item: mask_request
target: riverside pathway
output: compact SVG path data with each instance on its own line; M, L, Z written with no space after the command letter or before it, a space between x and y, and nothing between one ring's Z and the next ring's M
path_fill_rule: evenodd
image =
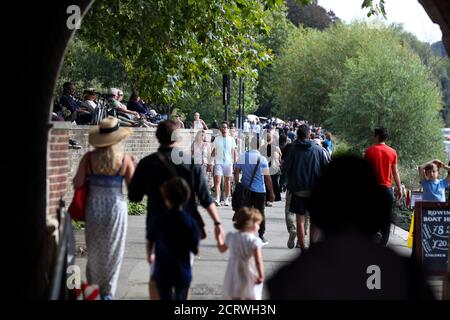
M129 216L126 250L116 294L116 299L148 299L149 266L146 260L145 247L145 215L140 216ZM222 284L227 263L228 253L220 254L216 248L212 221L203 209L201 213L206 224L207 238L201 242L199 255L195 257L191 297L195 300L210 299L222 299ZM270 244L263 247L263 255L266 274L266 279L281 266L294 258L299 252L295 249L288 249L286 244L288 236L286 229L284 215L284 201L274 203L273 207L266 208L266 237ZM411 255L411 250L406 246L407 234L404 230L392 225L389 246L401 255ZM233 214L231 207L218 207L225 232L234 230L231 219ZM84 231L78 231L76 235L77 248L84 246ZM86 257L82 255L77 255L77 263L84 272L86 263ZM440 295L440 281L430 278L430 282L434 287L435 291ZM267 292L264 291L263 298L267 298Z

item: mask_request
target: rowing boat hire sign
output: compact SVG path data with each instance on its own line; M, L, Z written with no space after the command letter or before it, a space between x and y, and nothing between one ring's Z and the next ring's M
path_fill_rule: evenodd
M450 228L450 202L426 202L418 201L415 207L415 214L414 239L415 245L414 249L416 257L420 260L431 275L445 275L448 269L448 251L449 243L448 243Z

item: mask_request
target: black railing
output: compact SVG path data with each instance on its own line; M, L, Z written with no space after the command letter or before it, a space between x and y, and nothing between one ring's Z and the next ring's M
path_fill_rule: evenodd
M70 289L67 284L68 276L67 272L68 267L75 264L75 244L72 224L70 216L65 209L64 202L61 197L57 211L57 218L59 223L58 233L59 231L59 240L53 265L49 290L49 300L70 300L75 299L75 291Z

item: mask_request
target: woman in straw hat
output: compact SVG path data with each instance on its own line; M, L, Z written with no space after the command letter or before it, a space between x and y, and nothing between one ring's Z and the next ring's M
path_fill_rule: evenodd
M85 154L81 160L78 170L73 180L74 188L80 187L86 179L89 185L89 193L87 197L85 216L85 233L88 256L86 271L88 283L99 285L102 299L112 299L115 293L124 251L127 226L127 203L122 189L124 178L128 186L135 169L134 158L124 153L122 141L131 134L131 128L125 128L119 127L118 118L108 117L97 126L89 131L89 143L96 148Z

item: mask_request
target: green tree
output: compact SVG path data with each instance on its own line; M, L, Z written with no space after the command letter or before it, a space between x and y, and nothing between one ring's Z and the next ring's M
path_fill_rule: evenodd
M294 25L298 26L302 26L308 28L312 28L320 30L323 30L327 28L335 22L339 21L333 11L327 11L319 5L317 0L312 1L312 3L305 5L298 4L296 0L287 0L286 2L288 9L288 13L287 17Z
M337 24L322 32L308 29L299 29L289 37L280 55L275 61L273 67L275 76L270 84L275 94L275 108L276 112L287 117L303 117L314 122L322 123L327 120L331 113L330 98L330 93L340 86L345 69L345 61L358 56L360 47L373 40L382 37L394 42L418 54L421 62L432 72L434 81L440 86L443 92L444 103L446 106L448 101L449 73L449 58L436 57L428 44L421 42L413 35L404 31L402 27L398 25L387 26L380 22L369 26L365 23L354 23L350 25Z
M96 51L85 42L76 37L72 41L70 48L65 57L63 66L57 84L56 95L62 94L62 84L67 81L73 82L77 89L79 96L84 88L93 87L98 91L102 92L106 92L107 88L114 87L118 87L128 91L131 84L122 64L117 60L111 58L101 53Z
M391 37L387 34L378 34L359 48L355 57L349 58L345 64L345 70L341 84L330 94L332 115L329 122L337 134L362 152L368 146L372 143L373 127L382 126L389 128L390 136L390 144L398 151L400 163L405 166L424 162L433 158L440 158L445 159L444 148L440 131L442 124L439 114L442 106L441 93L434 80L432 73L421 62L420 58L409 47L400 45L395 37Z
M330 116L329 103L329 95L341 82L346 60L356 55L361 44L371 39L378 30L370 30L364 23L357 23L350 25L338 23L324 31L300 28L291 34L279 57L274 63L274 79L272 86L275 94L276 112L286 118L303 118L316 123L322 123Z
M257 101L258 110L254 112L258 115L271 117L276 115L276 105L274 89L273 85L275 74L272 63L268 64L270 65L258 68L258 81L256 89ZM271 31L270 35L263 37L260 41L272 52L275 61L278 57L287 40L292 33L295 32L296 28L286 17L286 12L278 12L272 14L269 23L271 27Z
M184 98L179 99L175 106L177 112L183 115L185 120L189 125L193 120L193 115L195 112L199 112L203 120L209 125L215 120L219 123L224 119L224 110L222 92L222 77L217 76L213 84L209 83L205 83L201 86L201 90L194 94L190 94ZM254 80L244 78L245 91L244 98L244 114L248 114L253 113L256 109L256 95L255 91L257 82ZM229 113L229 120L234 122L236 116L236 112L238 108L238 88L239 80L237 76L231 78L231 97Z
M266 18L270 12L280 10L284 4L282 0L259 1L251 0L175 0L160 1L140 0L126 1L107 0L96 2L83 21L83 26L80 32L83 39L96 48L121 62L140 94L152 101L174 103L189 93L187 89L199 89L205 80L212 82L214 77L221 74L234 72L238 75L253 79L257 77L255 67L266 63L271 59L270 52L255 39L261 34L267 34L270 30Z

